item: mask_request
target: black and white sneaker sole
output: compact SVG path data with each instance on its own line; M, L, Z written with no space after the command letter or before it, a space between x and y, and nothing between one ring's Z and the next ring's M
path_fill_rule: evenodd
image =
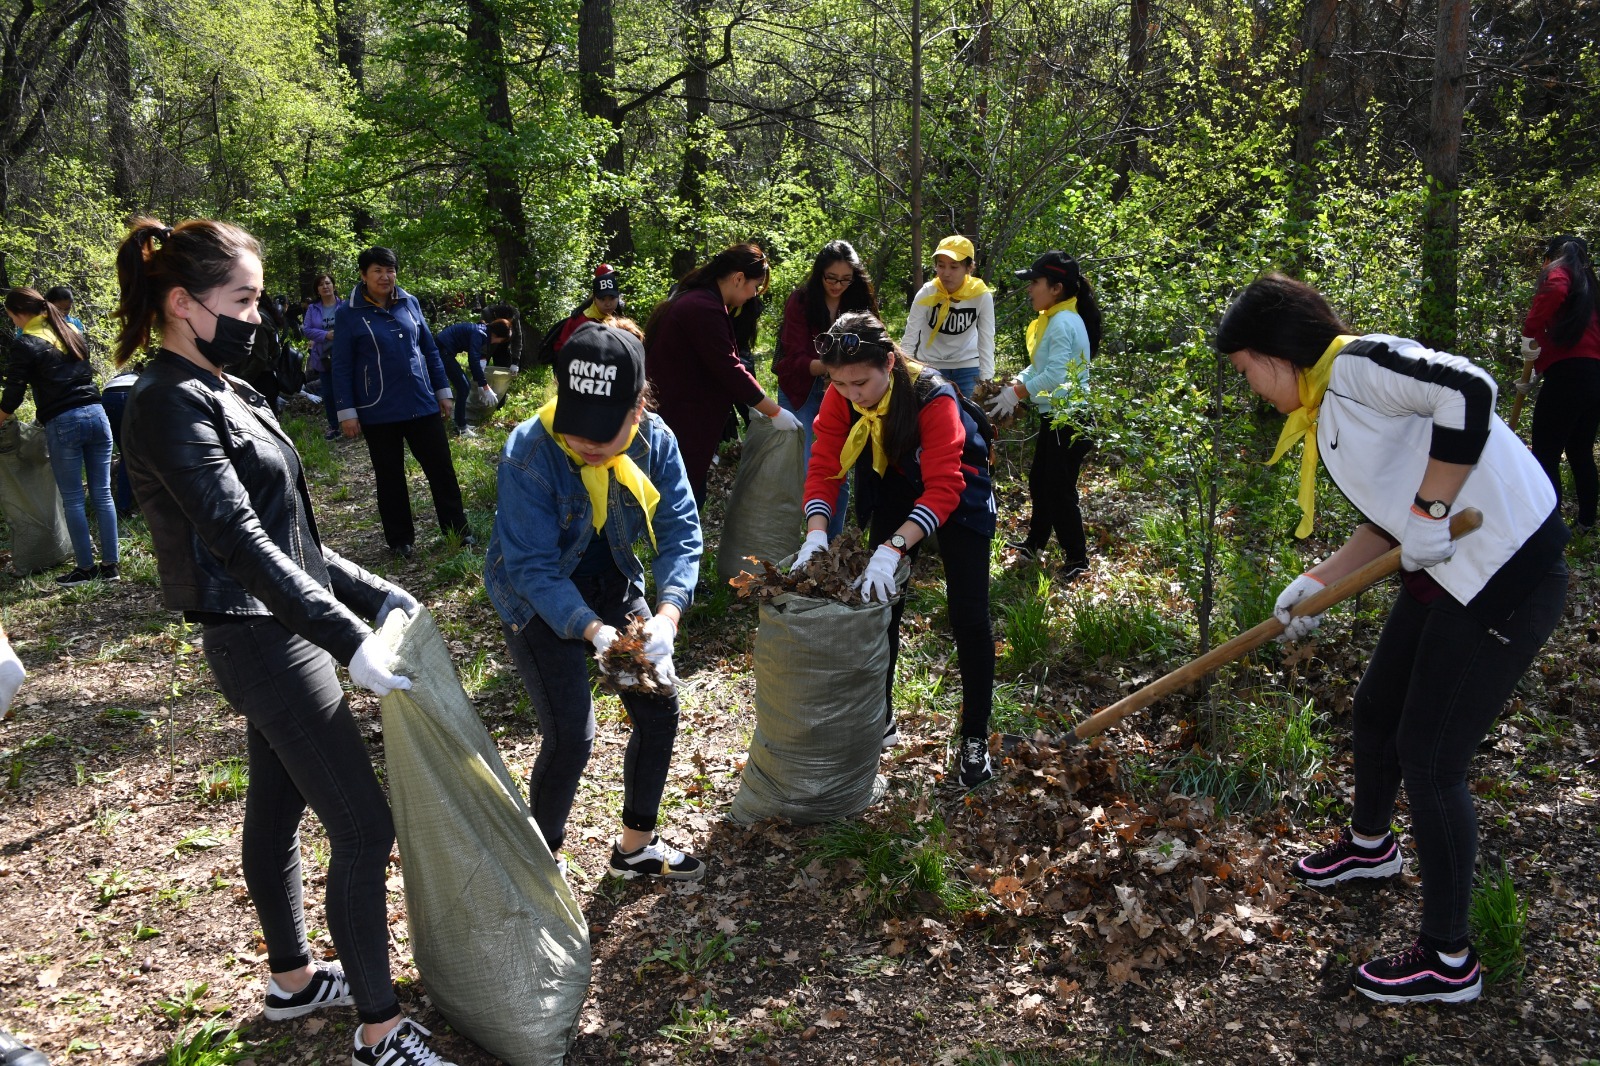
M1434 992L1421 995L1409 995L1384 993L1359 985L1355 985L1355 990L1371 1000L1390 1004L1463 1003L1477 1000L1481 996L1482 984L1481 979L1468 986L1457 990Z
M628 869L620 869L614 866L608 868L609 875L623 880L648 879L656 879L675 882L698 882L705 877L706 867L703 863L693 871L661 873L650 871L639 871Z
M264 1006L263 1015L267 1021L281 1021L297 1019L316 1011L338 1007L354 1006L354 996L348 991L338 996L329 995L339 987L332 981L324 981L318 992L318 997L308 1002L290 1006L276 1007L269 1005Z
M1404 862L1398 851L1389 861L1375 866L1354 867L1331 875L1315 876L1296 870L1292 871L1294 876L1303 884L1315 888L1325 888L1341 883L1359 880L1381 880L1394 877L1402 873Z

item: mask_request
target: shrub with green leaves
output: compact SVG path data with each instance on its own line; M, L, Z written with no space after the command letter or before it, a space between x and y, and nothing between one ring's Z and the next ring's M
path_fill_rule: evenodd
M1497 870L1482 868L1473 888L1469 916L1480 963L1489 982L1520 984L1524 973L1525 957L1523 940L1527 922L1527 907L1518 894L1509 869L1502 862Z

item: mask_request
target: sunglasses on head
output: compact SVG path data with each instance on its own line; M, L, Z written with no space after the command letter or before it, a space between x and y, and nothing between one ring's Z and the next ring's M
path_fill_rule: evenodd
M814 337L813 344L814 350L818 356L824 356L835 350L846 356L852 355L864 347L876 351L882 351L885 345L864 339L854 333L823 333Z

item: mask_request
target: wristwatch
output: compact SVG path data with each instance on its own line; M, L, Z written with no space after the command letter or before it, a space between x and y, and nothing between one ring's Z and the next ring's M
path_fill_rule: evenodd
M1414 500L1414 507L1430 518L1436 520L1444 519L1449 514L1449 504L1440 500L1429 501L1417 494Z
M887 543L898 551L903 555L907 554L909 549L909 544L904 536L897 533L890 537Z

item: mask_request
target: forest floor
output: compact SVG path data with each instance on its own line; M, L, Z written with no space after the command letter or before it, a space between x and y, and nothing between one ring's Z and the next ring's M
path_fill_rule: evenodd
M569 826L570 883L590 926L594 975L569 1063L931 1063L1578 1063L1600 1059L1600 589L1592 541L1574 544L1568 614L1474 763L1484 868L1507 871L1525 913L1524 968L1462 1008L1384 1007L1348 991L1351 963L1407 945L1418 922L1418 880L1327 893L1296 888L1284 870L1338 826L1350 784L1349 697L1393 589L1380 589L1334 611L1314 642L1286 654L1269 645L1204 699L1169 700L1124 722L1090 750L1059 742L1077 719L1184 661L1183 600L1136 541L1149 509L1102 456L1085 477L1086 514L1099 542L1090 574L1068 586L997 568L994 611L1002 650L995 728L1013 736L995 782L965 795L949 780L951 734L959 700L936 557L919 560L897 695L903 743L882 759L889 793L853 827L735 826L726 819L754 726L754 606L715 589L687 616L679 644L684 712L662 822L668 838L709 861L705 882L682 887L605 880L628 732L613 696L599 698L597 746ZM242 724L217 695L197 640L161 608L147 532L137 519L125 531L124 582L61 591L46 577L0 579L6 627L31 675L0 729L0 1027L23 1034L58 1063L348 1062L353 1010L277 1024L264 1022L265 948L240 874ZM364 446L322 444L315 411L291 417L308 460L322 536L341 553L409 588L432 609L457 656L458 669L514 778L524 780L539 740L478 576L482 555L435 541L404 562L389 558L377 528ZM399 865L389 879L394 972L405 1008L435 1032L434 1047L463 1066L494 1061L439 1017L410 953ZM1246 706L1310 724L1295 753L1208 754L1201 719ZM487 532L500 430L454 443L468 501ZM1077 639L1089 618L1137 618L1152 629L1125 657L1086 657ZM321 911L327 839L312 817L303 828L308 920L317 949L333 954ZM903 879L816 855L871 835L922 873ZM1014 448L1002 480L1001 525L1013 528L1026 508ZM376 699L354 691L350 699L380 766L384 747ZM433 528L426 486L412 482L420 529ZM717 470L712 499L724 499L732 474Z

